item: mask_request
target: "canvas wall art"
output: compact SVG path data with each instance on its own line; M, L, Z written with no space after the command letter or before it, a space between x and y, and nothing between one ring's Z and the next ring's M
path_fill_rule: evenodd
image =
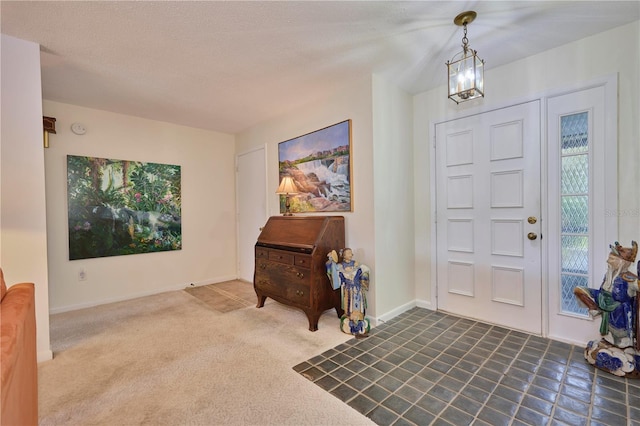
M280 181L287 176L292 177L298 190L297 194L290 194L290 211L294 213L319 212L345 212L352 211L351 134L351 121L350 119L278 144L279 163L279 173ZM280 213L285 212L286 196L280 196Z
M176 250L181 250L181 166L69 155L67 159L69 246L69 260Z

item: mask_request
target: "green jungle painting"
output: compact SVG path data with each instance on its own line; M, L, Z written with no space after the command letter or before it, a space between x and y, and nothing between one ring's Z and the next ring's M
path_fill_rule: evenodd
M69 260L176 250L181 250L181 166L78 156L67 156L69 247Z

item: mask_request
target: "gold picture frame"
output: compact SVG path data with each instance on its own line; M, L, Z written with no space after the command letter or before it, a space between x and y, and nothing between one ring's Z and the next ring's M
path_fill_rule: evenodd
M338 212L353 212L352 183L352 123L349 119L289 140L278 143L279 175L279 181L288 176L292 177L298 192L288 194L291 213ZM280 213L285 212L286 195L280 195Z

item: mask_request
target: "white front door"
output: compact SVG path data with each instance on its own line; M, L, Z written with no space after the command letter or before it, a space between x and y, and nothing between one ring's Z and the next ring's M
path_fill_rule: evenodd
M238 252L238 278L246 281L253 282L254 264L254 247L262 226L266 223L267 218L266 201L266 176L265 153L264 147L237 156L236 178L237 186L236 192L237 196Z
M541 237L540 130L540 101L526 103L442 123L436 125L436 179L437 301L438 309L455 314L537 334L542 334Z

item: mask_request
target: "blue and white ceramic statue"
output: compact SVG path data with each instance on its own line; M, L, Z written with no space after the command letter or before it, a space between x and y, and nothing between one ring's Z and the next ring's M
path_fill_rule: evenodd
M585 357L588 362L598 368L616 375L633 378L640 378L640 314L638 300L639 287L640 283L637 276L628 270L635 260L638 249L637 243L633 240L630 248L623 247L617 242L610 246L611 250L607 261L608 267L602 284L598 290L587 287L575 287L574 293L578 300L587 307L592 317L601 316L600 332L602 339L598 341L590 341L585 350ZM640 262L638 262L637 271L640 276Z
M342 260L338 261L338 255L335 250L331 251L328 255L328 259L326 265L327 269L327 273L334 289L340 288L341 292L341 306L345 313L341 316L340 326L341 330L345 333L354 335L356 337L366 337L370 329L370 324L369 320L365 318L366 308L366 292L369 286L369 269L366 265L362 265L353 259L353 251L349 248L344 248L341 252Z

